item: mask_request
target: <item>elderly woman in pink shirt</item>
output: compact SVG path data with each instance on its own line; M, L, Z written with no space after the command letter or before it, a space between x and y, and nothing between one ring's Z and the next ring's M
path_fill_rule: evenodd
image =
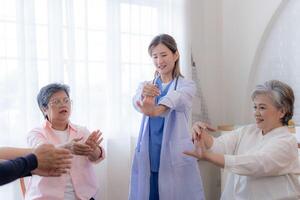
M40 127L33 129L28 136L28 142L30 146L35 147L40 144L49 143L59 147L63 147L70 150L74 155L72 162L72 166L68 173L59 177L42 177L37 175L33 175L28 183L28 187L25 199L28 200L39 200L43 199L60 200L93 200L97 192L98 188L95 172L93 170L93 163L98 163L104 159L104 151L100 144L103 139L102 134L99 130L90 133L87 128L72 124L69 119L71 111L71 101L69 95L69 88L66 84L53 83L42 87L37 97L38 104L45 118L44 124Z

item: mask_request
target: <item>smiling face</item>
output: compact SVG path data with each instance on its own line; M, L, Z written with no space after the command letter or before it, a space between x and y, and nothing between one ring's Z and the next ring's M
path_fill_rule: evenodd
M173 53L168 47L161 43L160 42L157 46L153 47L151 54L152 59L158 73L163 77L165 77L171 80L173 79L172 74L175 66L175 62L178 60L179 56L178 52Z
M260 94L256 96L255 96L253 100L254 106L254 114L256 121L257 127L261 129L262 129L263 134L265 134L274 129L283 126L281 119L284 117L285 113L283 109L279 109L276 107L274 105L271 98L268 96L264 94Z
M44 109L44 114L48 116L48 119L54 127L58 124L60 124L64 123L67 125L69 120L71 109L71 101L64 90L61 91L55 92L50 98L49 100L48 107Z

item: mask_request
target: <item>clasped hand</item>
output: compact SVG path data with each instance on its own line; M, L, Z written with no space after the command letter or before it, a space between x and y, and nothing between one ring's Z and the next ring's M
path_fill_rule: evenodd
M87 141L83 142L82 143L83 137L77 138L75 138L66 144L63 146L68 149L75 155L88 156L92 156L98 148L100 144L103 140L102 134L99 129L95 131L93 131L86 140Z
M67 172L71 167L71 160L73 156L69 150L62 148L55 148L54 145L50 144L43 144L39 146L32 152L36 155L38 164L37 169L33 170L32 173L44 176L59 176Z
M143 87L142 93L142 97L155 97L160 95L160 91L158 87L155 85L149 82L147 82Z
M211 146L211 138L208 134L207 131L217 131L209 125L205 123L201 122L197 122L193 125L192 132L192 140L194 144L195 147L193 151L184 151L183 153L190 156L200 159L206 159L206 153Z

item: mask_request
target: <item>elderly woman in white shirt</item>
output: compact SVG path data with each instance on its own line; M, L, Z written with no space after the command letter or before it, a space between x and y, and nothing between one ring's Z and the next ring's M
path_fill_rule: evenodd
M294 98L294 93L290 86L277 80L266 81L263 85L258 85L252 94L252 98L254 106L254 115L256 124L246 126L235 130L229 133L216 138L209 135L206 131L216 131L210 126L202 122L196 122L193 127L193 138L195 146L194 151L187 151L185 154L210 162L229 171L221 199L225 200L240 199L256 200L263 199L300 199L300 186L298 178L300 171L300 167L298 157L297 141L293 135L289 133L287 126L288 122L293 116Z

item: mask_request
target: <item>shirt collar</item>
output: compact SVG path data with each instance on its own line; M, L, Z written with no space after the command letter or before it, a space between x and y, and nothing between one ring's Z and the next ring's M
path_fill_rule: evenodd
M51 122L47 121L49 120L45 120L43 126L43 128L47 129L51 129L49 130L54 131L54 128L53 130L52 126ZM77 127L76 129L75 125L70 122L68 124L68 128L66 129L72 130L76 132L77 132Z
M282 133L286 134L284 133L289 133L288 127L286 126L280 126L282 127L278 127L273 129L263 136L265 138L271 137L282 134Z

